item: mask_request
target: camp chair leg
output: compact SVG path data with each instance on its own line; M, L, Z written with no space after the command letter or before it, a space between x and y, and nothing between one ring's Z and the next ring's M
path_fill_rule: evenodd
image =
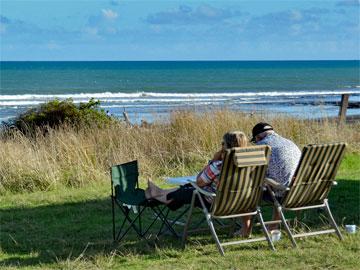
M186 207L175 219L171 220L171 224L172 226L178 222L187 212L188 214L188 212L190 208L190 206L186 206ZM185 225L184 223L183 226Z
M157 232L157 237L161 235L162 234L162 230L165 224L165 221L163 221L161 225L158 234ZM168 215L170 210L168 209L166 213L164 218L167 219ZM156 218L155 221L157 218L156 216Z
M143 209L139 209L138 215L133 219L130 218L130 209L124 210L124 208L120 206L120 208L123 212L125 216L125 218L122 225L116 238L116 241L120 242L130 229L133 228L138 235L139 236L143 238L145 238L144 237L141 231L136 227L135 223L145 209L145 206ZM126 221L126 220L130 223L127 229L121 235L122 229L123 227Z
M182 236L181 236L175 231L174 227L183 216L189 211L190 207L191 206L187 206L186 209L185 209L178 214L174 219L168 219L168 215L170 211L169 207L165 216L166 220L167 220L167 224L172 228L173 232L175 232L175 236L178 238L182 238ZM168 228L163 231L163 227L164 223L163 223L161 228L159 231L158 235L161 235L170 229ZM185 224L184 225L181 221L182 226L186 225Z
M144 236L143 231L142 233L142 228L141 215L138 215L138 227L141 235ZM140 205L138 211L139 209L139 213L141 209Z
M159 214L157 214L157 213L154 209L153 207L152 209L155 214L155 218L151 223L145 230L146 231L142 232L142 234L145 238L145 236L149 230L150 230L154 223L158 220L159 216Z
M151 223L145 230L144 232L143 230L141 220L141 215L139 215L139 228L142 235L142 237L146 238L145 237L145 236L152 226L157 220L159 218L158 214L156 217ZM147 207L143 206L143 210L141 210L141 206L139 206L139 210L141 214L145 209ZM155 212L154 208L151 209Z
M111 196L112 200L112 215L113 231L113 241L117 240L116 239L116 233L115 218L115 204L114 200L115 200L113 196Z
M116 238L116 241L120 242L123 238L128 232L132 227L136 232L139 235L137 236L143 237L141 233L135 225L134 225L136 221L136 219L132 221L131 221L129 226L122 234L122 228L119 231L119 232ZM122 226L123 228L123 226L125 223L124 221Z
M128 217L129 213L129 210L120 206L119 207L120 209L124 215L124 218L119 228L118 233L115 238L114 241L119 241L122 239L119 240L119 238L124 227L124 226L126 223L127 222L131 223L131 218L130 221ZM116 227L115 228L116 230Z
M221 245L215 230L212 220L210 216L210 214L207 214L206 216L207 222L210 228L211 233L215 241L217 247L221 255L224 256L224 250L222 246Z
M158 213L157 214L163 222L159 231L157 235L157 237L158 237L166 231L163 232L163 226L166 225L167 230L169 230L175 237L179 237L179 236L167 219L168 215L170 210L168 209L165 216L164 214L160 208L157 209ZM156 212L155 209L154 211Z
M115 241L119 241L119 236L120 236L122 231L125 224L128 220L127 218L123 218L125 219L123 220L121 225L119 229L119 231L117 235L114 240Z
M324 201L325 207L324 207L329 217L330 221L331 224L340 240L343 240L343 237L333 217L329 206L328 201L326 198Z
M263 219L262 214L260 208L257 208L257 214L256 214L259 221L260 221L262 229L265 235L267 241L270 247L274 252L275 250L275 248L269 234Z
M185 244L187 239L188 231L189 226L191 222L192 214L194 207L196 192L194 191L192 195L191 204L190 208L188 212L188 217L185 225L184 228L182 239L182 247L185 248Z
M177 238L181 238L180 237L176 231L174 229L172 223L171 225L167 219L167 217L163 217L164 222L167 228L167 230L169 230L173 235L174 236Z
M118 234L116 238L116 241L120 242L123 238L128 232L132 227L136 232L139 235L137 236L143 237L141 233L138 229L134 224L136 221L137 220L132 220L134 221L131 221L129 226L122 234L122 228L120 229ZM125 224L125 223L126 222L122 223Z
M294 248L298 247L297 246L296 242L292 234L289 226L286 221L285 217L283 213L282 208L280 205L277 205L276 208L280 215L282 222L284 225L286 231L291 241Z

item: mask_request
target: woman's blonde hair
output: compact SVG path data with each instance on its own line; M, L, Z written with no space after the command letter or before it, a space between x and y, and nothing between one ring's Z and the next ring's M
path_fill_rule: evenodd
M223 139L224 145L226 149L232 148L235 147L243 147L247 146L248 140L246 136L243 132L239 131L232 131L224 134Z

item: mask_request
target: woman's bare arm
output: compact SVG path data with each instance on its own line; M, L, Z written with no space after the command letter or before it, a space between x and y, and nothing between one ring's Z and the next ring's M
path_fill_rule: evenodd
M208 185L208 183L204 182L202 178L200 177L201 173L199 174L198 175L196 180L196 184L200 187L203 187Z
M213 161L218 160L222 160L224 151L222 148L221 150L220 150L214 154L212 161L213 159Z

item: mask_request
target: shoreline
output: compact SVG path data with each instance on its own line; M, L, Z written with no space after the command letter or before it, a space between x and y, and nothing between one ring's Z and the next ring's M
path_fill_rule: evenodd
M356 114L358 115L347 115L345 121L348 124L353 124L359 122L360 124L360 114ZM325 120L334 122L338 121L339 117L340 116L334 116L330 117L323 117L312 119L308 119L311 121L315 121L320 122Z
M352 124L355 123L360 122L360 115L350 115L352 116L347 116L346 119L346 123Z
M340 109L341 101L341 95L313 96L315 95L296 96L300 93L292 93L290 97L286 95L262 97L258 93L254 93L252 97L246 95L250 93L195 93L191 94L179 93L162 93L143 95L138 96L139 93L126 94L124 97L121 93L106 93L96 94L100 104L98 108L107 112L108 114L121 119L124 112L127 113L134 124L139 123L143 120L148 122L152 122L158 118L166 119L174 111L193 111L197 113L212 110L225 110L236 111L251 114L279 115L287 117L292 117L306 120L326 118L337 118ZM28 100L32 95L21 96L16 99L0 95L0 121L8 121L22 113L32 108L37 108L48 101L44 96L40 95L38 100ZM358 121L360 113L360 92L350 96L347 109L348 122ZM87 94L79 94L74 100L75 105L87 100L77 99L79 98L91 97Z

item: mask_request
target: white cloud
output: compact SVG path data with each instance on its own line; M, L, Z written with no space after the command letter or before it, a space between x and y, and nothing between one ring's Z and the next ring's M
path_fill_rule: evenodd
M98 27L94 27L88 26L84 28L83 29L84 36L86 39L97 40L101 40L102 38L100 34L100 29Z
M290 15L291 19L295 20L293 21L298 21L302 20L303 17L301 12L297 10L292 10L294 11L291 11Z
M0 23L0 34L4 34L6 31L6 25L2 23Z
M146 21L151 24L176 24L180 25L193 24L201 24L218 23L222 21L236 17L243 16L243 13L236 9L234 10L230 8L218 8L211 6L207 4L202 4L194 9L189 6L184 5L180 5L178 8L150 14L147 16Z
M119 15L114 11L110 9L102 9L101 12L95 15L91 15L88 19L87 23L83 29L82 30L85 35L91 38L101 39L105 37L106 36L113 36L117 34L119 32L116 19Z
M50 41L47 45L46 43L46 48L50 50L58 50L62 48L61 46L54 41Z
M340 1L336 4L339 6L347 6L352 7L350 6L359 7L360 5L360 0L344 0Z
M302 30L302 25L300 24L295 24L291 25L292 34L291 32L291 34L296 36L297 35L301 34Z
M111 20L113 20L117 18L118 16L118 14L114 11L110 9L102 9L102 13L105 18Z
M106 33L111 34L116 34L118 31L119 30L115 27L107 27L105 30Z
M85 27L84 32L88 34L96 36L98 33L98 28L94 27Z
M119 5L119 1L115 0L111 0L110 3L110 5L114 6L118 6Z

